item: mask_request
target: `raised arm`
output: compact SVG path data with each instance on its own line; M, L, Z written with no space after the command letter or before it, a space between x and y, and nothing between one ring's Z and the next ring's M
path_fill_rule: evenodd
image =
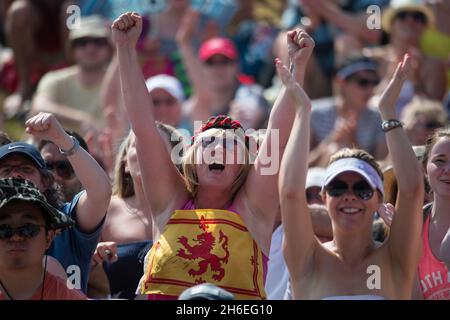
M353 13L347 13L340 8L333 2L328 0L302 0L312 12L323 18L330 23L350 34L354 35L363 41L375 44L381 39L381 31L376 29L370 29L365 25L368 18L366 12L357 14Z
M208 79L204 75L203 68L194 50L192 42L195 31L199 23L200 13L192 8L189 8L184 15L176 35L176 40L190 81L193 88L193 92L197 99L202 100L209 100L208 86L207 83Z
M56 102L52 97L51 93L42 91L35 94L32 105L31 115L35 115L40 112L51 113L58 119L66 125L81 128L83 134L87 132L92 129L98 131L99 127L98 122L91 114L85 111L73 108Z
M295 113L294 108L295 102L283 87L272 109L270 116L266 135L257 156L254 167L250 172L244 187L246 196L254 213L261 214L264 219L268 223L273 223L274 216L278 209L279 202L277 190L279 165L291 130ZM293 77L297 83L301 86L303 85L306 65L313 50L314 46L314 41L306 32L301 29L297 29L287 33L287 44L292 67ZM270 163L266 162L270 159Z
M78 147L72 155L68 155L67 158L70 162L78 178L86 191L80 198L77 204L76 209L77 216L76 221L79 229L86 233L94 232L105 215L109 205L111 194L111 187L108 176L92 156L82 148ZM62 150L71 150L74 145L74 141L64 130L59 123L54 115L49 113L40 113L26 121L26 132L40 139L51 141Z
M136 43L142 30L142 18L136 13L127 12L116 19L112 26L112 33L117 52L122 93L125 107L133 130L136 136L136 149L142 173L144 190L154 215L158 215L166 210L180 195L185 193L184 183L181 176L173 164L169 154L157 130L153 113L153 108L137 58Z
M422 207L424 194L423 177L422 170L416 158L410 143L403 128L395 128L385 133L386 140L398 185L398 195L395 215L393 217L388 245L393 264L399 267L405 277L413 277L420 255L420 239L422 224ZM397 67L391 80L382 95L379 104L379 109L383 120L397 119L395 110L396 102L403 84L411 72L411 60L409 56L405 55L404 59Z
M284 237L283 250L287 266L294 281L298 278L298 275L303 273L308 264L312 262L312 258L316 242L314 234L311 216L308 209L306 198L305 187L308 164L308 158L310 138L310 120L311 104L309 98L300 86L294 79L285 66L278 61L277 66L278 71L288 94L294 99L295 108L294 123L292 129L281 164L278 189L280 198L282 222L284 227Z

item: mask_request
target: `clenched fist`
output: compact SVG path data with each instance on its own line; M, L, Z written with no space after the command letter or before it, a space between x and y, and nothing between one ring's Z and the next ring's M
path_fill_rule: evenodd
M142 31L142 17L138 13L132 12L128 12L119 16L113 23L111 27L112 33L112 38L114 43L118 46L130 46L135 47L140 36Z

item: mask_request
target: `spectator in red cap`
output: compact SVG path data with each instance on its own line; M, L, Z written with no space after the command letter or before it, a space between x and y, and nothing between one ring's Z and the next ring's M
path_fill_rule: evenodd
M234 98L239 88L246 85L239 82L239 69L238 52L233 42L229 39L221 37L214 37L206 41L201 45L198 55L195 54L192 44L194 33L198 25L199 13L193 10L189 10L185 15L177 34L177 42L185 64L191 83L193 90L193 94L186 104L186 114L192 121L197 120L205 121L211 116L228 113L230 103ZM192 128L186 128L192 131Z

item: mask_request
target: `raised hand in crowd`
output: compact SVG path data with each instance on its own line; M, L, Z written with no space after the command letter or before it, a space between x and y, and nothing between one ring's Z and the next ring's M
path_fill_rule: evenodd
M88 233L94 231L98 226L104 217L108 207L111 195L111 186L108 177L104 171L90 154L82 148L80 148L77 140L66 133L54 115L49 113L40 113L25 121L26 133L33 135L36 139L48 140L52 142L64 152L71 164L78 178L86 191L81 197L77 205L77 223L81 230Z

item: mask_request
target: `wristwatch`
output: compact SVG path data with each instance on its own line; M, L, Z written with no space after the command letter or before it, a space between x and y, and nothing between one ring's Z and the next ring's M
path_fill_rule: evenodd
M383 132L385 132L385 133L389 131L399 127L403 127L403 123L400 121L396 119L390 119L392 120L387 120L383 121L381 127Z
M60 153L65 156L70 156L74 154L79 148L80 146L79 142L74 136L70 136L74 144L73 145L69 150L64 150L60 148L59 149Z

